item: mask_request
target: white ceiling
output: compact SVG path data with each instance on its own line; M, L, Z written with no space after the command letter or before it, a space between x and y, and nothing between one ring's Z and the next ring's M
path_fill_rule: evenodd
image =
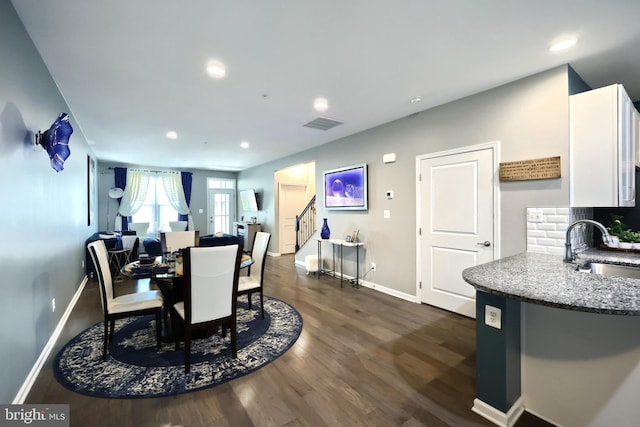
M592 88L622 82L633 99L640 100L640 0L399 0L190 0L185 2L162 0L120 0L98 1L74 0L11 0L15 8L96 156L101 160L149 166L230 170L241 170L318 145L569 62ZM567 52L553 54L546 51L550 41L564 34L576 34L580 42ZM325 132L302 126L321 115L345 122ZM215 58L227 65L227 78L212 80L205 71L206 63ZM313 111L313 99L319 96L327 97L330 107L324 114ZM178 132L178 139L170 140L164 135L171 130ZM250 149L239 148L242 140L250 142ZM409 103L417 95L423 99L419 104Z

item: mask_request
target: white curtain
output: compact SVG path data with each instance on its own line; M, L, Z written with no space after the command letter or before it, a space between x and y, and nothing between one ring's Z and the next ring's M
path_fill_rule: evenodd
M128 168L127 171L125 192L124 192L115 221L115 230L121 231L122 226L121 216L129 217L136 213L142 206L146 197L149 184L149 177L150 173L148 170L144 170Z
M194 230L195 228L191 212L187 204L182 183L180 172L174 171L168 171L162 173L163 184L169 201L172 207L181 215L188 215L188 230Z

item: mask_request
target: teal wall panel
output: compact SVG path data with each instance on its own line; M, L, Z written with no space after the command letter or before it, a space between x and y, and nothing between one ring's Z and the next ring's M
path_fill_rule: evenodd
M520 336L520 302L484 292L478 291L476 297L476 312L477 370L477 398L487 404L505 413L511 408L521 395ZM502 311L501 316L501 330L485 324L485 309L487 305L498 308Z

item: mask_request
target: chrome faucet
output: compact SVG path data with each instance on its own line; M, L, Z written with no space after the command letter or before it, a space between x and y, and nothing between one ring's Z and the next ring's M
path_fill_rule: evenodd
M603 243L607 244L612 242L612 238L607 229L601 224L599 222L587 219L579 220L576 221L568 227L566 232L565 249L564 262L568 263L573 262L575 258L575 254L572 248L571 241L571 232L576 225L581 224L590 224L597 228L601 231Z

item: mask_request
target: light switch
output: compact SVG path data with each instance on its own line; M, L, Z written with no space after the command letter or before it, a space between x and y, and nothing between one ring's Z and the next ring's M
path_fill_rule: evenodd
M383 212L383 216L385 219L389 219L390 217L390 210L384 210Z
M489 326L493 327L497 329L501 329L501 309L489 305L485 305L485 324Z
M201 214L205 212L204 211L201 207L198 212Z

